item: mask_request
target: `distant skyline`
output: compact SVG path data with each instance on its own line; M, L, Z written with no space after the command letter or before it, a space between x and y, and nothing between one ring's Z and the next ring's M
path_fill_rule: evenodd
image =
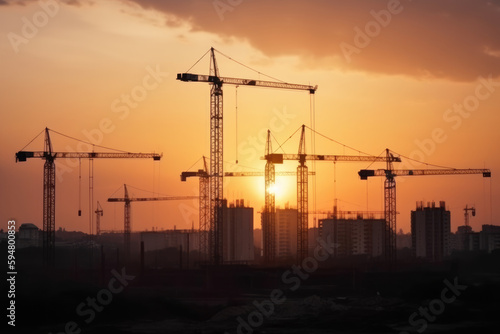
M500 224L500 183L495 180L500 173L500 133L497 128L500 123L500 3L485 0L389 1L212 1L191 0L181 1L126 0L0 1L0 54L2 74L0 78L2 129L0 136L0 227L5 230L9 219L42 227L43 160L35 159L16 164L13 156L46 127L65 134L100 145L133 152L163 152L162 162L136 160L94 161L94 199L103 205L102 230L123 229L123 205L106 202L124 183L162 195L198 195L198 179L180 182L180 172L202 168L200 157L209 155L209 84L175 81L176 74L187 71L211 46L249 67L286 82L318 85L313 115L309 93L233 86L224 86L224 158L226 171L243 170L264 171L264 134L269 128L288 154L298 152L298 134L287 140L303 123L310 126L313 118L317 132L363 152L379 156L385 148L426 163L457 168L490 168L493 178L484 180L480 175L407 177L397 179L398 230L410 231L410 213L417 201L445 201L451 212L451 232L464 223L463 207L474 205L478 213L469 223L478 232L483 224ZM340 210L383 211L383 177L360 181L357 172L365 168L384 168L384 164L316 163L316 182L309 182L309 211L331 211L336 195ZM57 161L59 180L56 186L56 229L88 231L88 161L82 160L82 189L79 201L78 163ZM198 200L132 204L133 230L187 228L198 224ZM260 228L260 213L264 200L264 178L227 178L223 191L229 202L242 198L254 209L254 228ZM276 205L296 206L295 177L278 177ZM219 67L222 76L261 79L265 77L218 55ZM318 154L359 154L355 151L316 135L314 152ZM55 151L93 149L55 134L52 138ZM189 71L201 74L209 73L207 56ZM405 160L395 168L431 168ZM25 148L43 151L43 136ZM297 162L287 162L276 170L295 171ZM313 151L310 131L306 139L308 153ZM134 189L135 196L152 195Z

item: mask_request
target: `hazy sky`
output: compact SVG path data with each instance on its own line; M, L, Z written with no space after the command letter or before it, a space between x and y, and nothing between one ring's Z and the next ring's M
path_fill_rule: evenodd
M380 155L386 147L405 156L433 164L458 168L491 168L493 179L471 176L410 177L397 179L398 228L409 231L410 212L418 201L446 201L452 212L452 230L463 223L463 207L474 204L478 213L470 223L476 231L485 223L500 224L500 184L494 180L500 171L499 141L500 61L500 1L471 0L339 1L258 0L108 1L12 1L0 0L1 117L0 176L0 218L4 229L9 218L42 226L43 161L34 159L15 164L14 155L46 127L62 133L108 147L134 152L164 152L161 163L145 160L94 160L95 185L94 196L104 207L101 229L123 229L123 205L105 202L112 195L121 196L123 183L165 195L197 195L198 179L180 183L181 171L201 168L200 156L209 155L209 84L176 82L176 74L188 70L211 46L262 74L256 73L218 54L219 68L222 76L265 79L264 73L288 82L318 85L313 113L309 93L246 87L224 86L224 158L227 170L264 170L264 136L268 127L282 144L303 124L310 126L313 114L317 132L364 152ZM356 173L368 164L316 164L316 187L310 182L310 210L331 210L335 194L342 210L383 210L383 178L360 181ZM82 160L82 189L79 201L78 161L57 160L56 226L88 232L88 161ZM197 226L197 201L133 203L133 230ZM244 197L254 208L258 228L264 196L263 178L251 179L228 179L224 191L229 201ZM296 202L295 178L278 178L277 205ZM359 154L318 135L314 151L319 154ZM90 148L53 133L52 139L55 151L86 150ZM297 133L282 146L287 153L296 153L299 139ZM190 72L205 74L209 69L209 59L205 56ZM40 135L27 149L43 150L43 139ZM430 168L407 160L399 168ZM289 161L277 170L295 170L297 163ZM135 196L153 196L143 191L131 190ZM307 136L308 152L313 150L311 133ZM76 215L81 205L83 217Z

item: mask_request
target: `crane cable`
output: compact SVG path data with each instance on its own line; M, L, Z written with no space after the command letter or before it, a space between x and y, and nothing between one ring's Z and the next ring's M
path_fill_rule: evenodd
M310 128L311 127L305 126L320 136L337 144L343 146L344 150L347 148L359 153L360 154L368 155L371 156L371 154L364 152L342 143L327 136L322 134L314 129Z
M443 166L439 165L437 165L420 161L411 158L398 153L391 150L390 152L392 152L404 158L414 162L422 164L428 166L445 169L455 169L457 168Z
M239 85L236 85L235 88L235 138L235 150L236 164L238 164L238 89Z
M132 186L133 185L127 184L127 188L131 188L136 190L148 193L155 195L155 192L147 190ZM160 197L161 194L161 197L171 197L176 195L173 195L163 194L158 192L156 193L159 195L154 197ZM130 196L131 198L133 197L131 196Z
M296 131L289 136L284 142L280 144L277 149L275 149L273 153L276 152L281 149L284 153L282 146L286 144L286 142L292 138L296 133L302 129L302 126L299 126ZM271 132L271 135L276 141L279 145L279 142L276 139Z
M492 192L492 186L491 182L492 184L491 177L489 181L490 191L490 224L493 224L493 216L492 218L493 213L493 209Z
M155 180L156 174L155 176L156 167L154 163L153 164L153 180L152 184L153 190L153 196L157 196L155 190ZM154 227L155 221L155 207L157 203L155 201L151 207L152 221Z
M42 134L45 130L45 129L43 130L30 141L29 140L28 144L27 144L19 151L22 151L28 146Z
M187 169L184 170L189 171L199 162L199 161L203 159L203 156L201 157L195 162Z
M369 211L369 190L368 183L367 181L365 187L366 185L366 211Z
M268 78L284 83L287 83L284 81L268 75L252 68L234 59L215 49L214 50L216 51L221 55L234 62L250 70L255 72L260 75L262 75Z
M261 171L261 168L258 168L244 165L238 164L238 168L239 167L242 167L248 169L256 170L257 171ZM223 163L234 166L237 166L237 164L234 163L230 161L227 161L223 160ZM231 172L240 171L240 169L239 168L238 170L233 171Z
M208 50L204 53L206 54L203 54L189 69L185 72L187 73L195 66L209 53L211 49Z
M316 122L315 107L315 94L310 94L310 119L311 127L313 130L311 133L311 146L312 154L314 155L316 154L315 135L316 134L315 130L316 126L315 127ZM312 201L313 199L313 204L314 212L317 212L317 182L316 175L313 175L312 178L313 196ZM316 170L316 164L314 160L312 162L312 171L315 172ZM313 227L317 227L315 225L316 221L315 219Z
M78 194L79 198L79 202L78 206L79 206L78 212L78 216L81 216L82 211L81 208L81 188L82 182L81 165L81 158L79 158L79 192Z
M92 146L93 150L97 147L105 149L119 152L124 153L131 153L129 152L124 150L116 149L100 145L96 144L86 141L67 135L64 134L51 129L48 130L52 132L67 138L80 142L85 143Z
M337 206L337 190L336 185L337 181L336 172L336 161L334 161L334 192L334 206ZM337 209L338 211L338 208Z

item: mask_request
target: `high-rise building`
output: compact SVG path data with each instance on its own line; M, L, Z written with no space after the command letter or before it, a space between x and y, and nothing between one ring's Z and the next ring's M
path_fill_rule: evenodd
M450 254L450 222L451 218L450 211L446 209L444 201L441 201L437 207L435 202L429 203L424 207L423 202L417 202L416 210L411 212L412 249L414 256L421 258L425 258L430 261L441 261Z
M277 259L295 259L297 255L297 209L293 209L286 205L284 209L276 208L275 224L276 242L276 255Z
M500 226L492 225L482 225L482 230L479 234L480 249L488 252L489 253L496 249L500 249Z
M254 260L254 253L253 208L249 207L245 207L243 199L236 201L225 208L224 216L223 235L223 258L224 262L235 263L246 263Z
M308 229L308 245L309 253L307 253L311 255L314 254L314 250L318 247L318 239L320 235L320 232L319 227L312 227Z
M258 254L261 256L263 255L262 242L263 244L263 236L262 229L254 229L253 233L254 239L254 246L257 253Z
M333 256L340 258L355 255L366 255L370 257L377 257L383 255L384 243L385 220L381 219L357 217L351 218L330 218L321 220L320 224L321 228L321 235L325 240L329 239L336 244Z
M458 226L457 231L454 235L452 233L450 236L450 251L457 250L464 251L462 250L472 251L476 251L480 249L479 240L479 232L473 232L471 226L461 225L463 226Z

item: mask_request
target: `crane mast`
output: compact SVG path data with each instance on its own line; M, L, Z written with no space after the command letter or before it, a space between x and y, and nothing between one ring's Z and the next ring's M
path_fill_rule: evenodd
M389 171L386 175L386 179L384 181L384 215L386 223L385 226L385 232L384 253L387 259L393 263L396 259L396 219L397 215L396 206L396 185L393 173L393 163L388 159L386 165L386 170ZM388 149L386 149L386 157L393 156Z
M222 81L220 80L214 49L211 47L211 71L215 79L211 88L210 101L210 160L210 174L209 185L210 195L209 199L211 205L209 215L210 215L209 246L210 257L216 266L222 264L223 246L223 100Z
M101 232L100 221L100 217L104 216L103 215L103 209L98 200L97 203L97 207L95 211L96 217L96 235L99 236Z
M212 46L210 50L210 68L209 75L201 75L189 73L177 73L177 80L185 82L203 82L211 84L210 97L210 160L209 183L209 200L210 204L209 215L210 220L209 237L209 251L210 261L217 266L223 263L222 255L223 249L223 206L224 202L223 197L223 128L223 84L287 89L302 90L307 90L311 95L315 93L317 86L301 85L282 82L265 81L248 79L229 78L220 76L215 55L215 50Z
M203 164L204 168L202 173L203 175L199 180L199 211L200 233L199 239L200 247L200 253L201 251L204 257L209 255L209 242L210 220L210 179L208 176L208 166L205 155L203 158Z
M464 209L464 223L466 227L466 229L468 229L470 225L469 224L469 211L471 211L473 217L476 213L475 207L468 207L468 205L466 205L466 207Z
M275 236L276 234L275 220L276 215L275 204L275 192L271 190L275 183L275 166L272 162L266 161L265 170L265 203L262 222L263 244L263 251L264 263L271 264L275 262L276 252ZM272 146L270 134L270 130L268 130L265 150L265 154L268 155L272 153Z
M56 177L55 168L55 156L52 151L52 145L48 128L45 128L45 143L44 150L45 156L44 171L43 194L43 263L49 266L53 266L55 257L55 175Z
M199 248L203 258L205 260L205 256L207 256L209 252L209 241L210 219L209 183L209 176L208 167L205 156L203 156L203 164L204 168L197 171L186 171L181 173L181 181L184 182L190 177L199 177L199 235L200 233L199 242Z
M297 263L301 263L308 255L308 176L307 178L308 168L306 164L305 165L306 159L305 132L305 127L303 124L299 145L299 165L297 168L297 213L298 217L297 222Z
M130 236L131 232L131 202L128 194L128 190L125 184L124 185L124 253L126 261L130 260L130 246L131 240ZM110 202L110 199L108 199L108 202Z
M469 212L469 211L473 214L471 215L475 217L476 211L475 207L468 207L468 204L464 209L464 218L465 232L463 238L464 236L464 250L471 250L469 236L471 234L472 230L470 226L469 219L470 219Z

